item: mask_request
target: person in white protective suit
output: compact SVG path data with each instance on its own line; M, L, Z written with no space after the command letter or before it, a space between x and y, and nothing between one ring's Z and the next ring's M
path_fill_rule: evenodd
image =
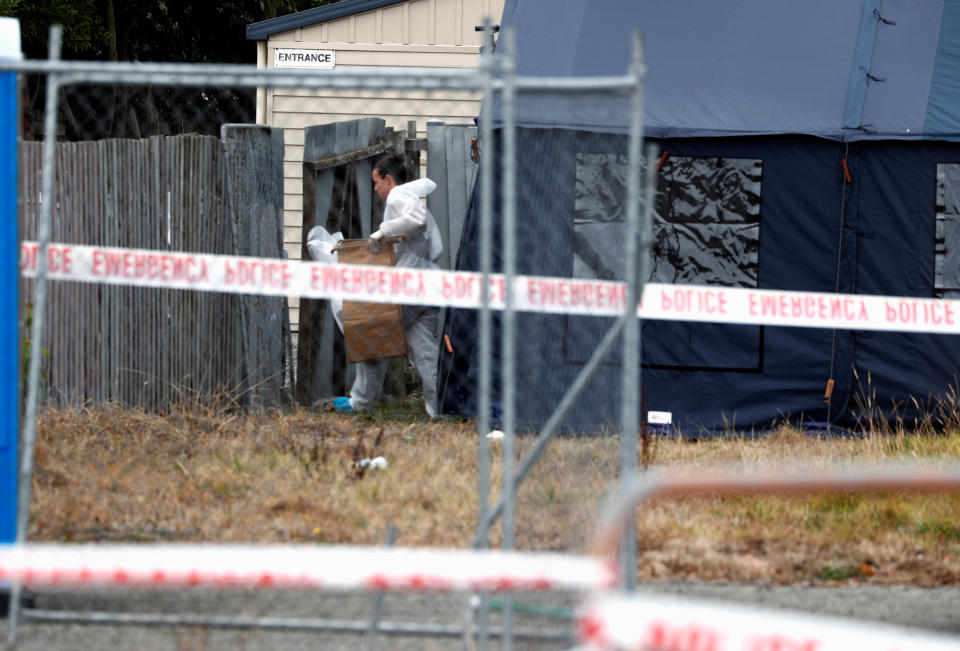
M370 248L375 254L381 250L384 238L403 236L407 238L395 245L396 266L429 269L438 269L436 262L444 250L438 225L422 200L437 188L436 183L427 178L406 182L407 176L403 154L391 154L378 159L372 172L374 190L385 202L382 225L369 238ZM439 350L436 333L440 309L434 306L404 305L402 311L408 358L421 378L426 411L430 417L438 416L437 393L437 366ZM388 360L356 363L356 377L350 391L350 396L336 398L333 405L338 412L351 412L374 407L379 399L388 365Z

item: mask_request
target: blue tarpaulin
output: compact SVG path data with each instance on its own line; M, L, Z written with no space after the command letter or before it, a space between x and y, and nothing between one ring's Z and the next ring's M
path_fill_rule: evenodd
M516 31L517 74L536 76L623 75L629 66L633 31L643 31L647 69L645 126L650 137L804 134L839 140L902 138L957 138L960 131L960 4L955 2L900 0L829 1L741 0L732 3L695 0L648 1L600 0L506 1L502 28ZM626 97L536 95L522 96L518 106L518 125L602 130L625 129Z
M947 298L960 298L960 80L960 1L712 0L506 0L501 29L515 32L518 74L532 76L623 75L629 66L633 32L643 31L646 67L645 136L665 153L657 177L650 281L791 290ZM643 409L672 412L676 428L685 433L761 430L783 420L856 426L879 414L912 419L935 413L938 402L956 394L960 340L957 336L650 321L642 324ZM588 278L616 278L621 261L628 96L614 93L521 93L517 99L519 250L519 273ZM517 412L520 426L539 427L549 416L610 325L610 319L522 314L519 319ZM443 355L439 375L445 412L470 414L476 411L476 312L449 310L444 329L461 355ZM619 422L619 349L587 386L563 427L586 432ZM479 269L477 197L469 209L457 261L458 269ZM497 132L483 150L500 158ZM484 105L498 123L500 106ZM829 401L823 400L828 383L834 387ZM499 224L499 196L493 218Z

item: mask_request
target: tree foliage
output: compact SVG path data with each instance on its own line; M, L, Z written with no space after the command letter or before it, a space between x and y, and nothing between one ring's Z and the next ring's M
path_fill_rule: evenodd
M340 0L223 0L200 2L193 0L138 0L134 2L111 0L0 0L0 15L19 18L24 55L30 58L45 58L50 25L63 25L63 58L155 62L186 62L249 63L255 61L255 44L246 39L246 26L251 23L334 3Z
M256 43L246 39L246 25L340 0L136 0L0 0L0 15L16 17L20 22L22 49L28 59L46 59L50 25L63 25L62 59L151 62L202 63L253 63L256 58ZM158 134L187 132L218 133L220 122L252 121L253 92L241 90L169 88L100 87L68 87L62 98L63 137L70 139L92 139L106 137L141 137ZM26 81L24 137L34 135L32 127L42 124L43 80L36 76Z
M63 40L63 54L70 54L70 58L97 58L96 54L109 39L106 23L98 14L98 0L0 0L0 15L19 18L22 46L25 56L29 58L44 58L47 53L47 43L50 25L61 24L70 27L64 29Z

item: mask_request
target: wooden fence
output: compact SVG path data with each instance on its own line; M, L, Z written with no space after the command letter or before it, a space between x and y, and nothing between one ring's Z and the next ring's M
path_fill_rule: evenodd
M45 402L70 405L109 401L163 411L185 400L232 399L248 406L272 405L283 401L290 325L284 299L193 291L113 286L54 281L49 283L43 340L43 381ZM140 140L110 140L57 144L51 242L282 258L282 132L260 126L225 126L221 139L205 136L156 137ZM21 239L34 239L41 200L41 142L22 142L20 150ZM22 280L21 293L25 321L32 315L33 281Z

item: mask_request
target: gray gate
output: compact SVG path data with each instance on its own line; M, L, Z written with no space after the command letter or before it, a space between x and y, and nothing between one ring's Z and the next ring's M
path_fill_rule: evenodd
M410 125L406 134L387 128L383 119L364 118L355 120L307 127L304 134L302 259L310 260L305 237L314 226L321 225L330 233L341 232L345 238L365 238L374 230L382 215L383 203L373 191L371 175L374 162L388 150L407 151L409 178L417 178L420 172L420 153L427 144L427 175L439 185L427 201L443 236L444 252L439 265L449 269L454 261L476 173L476 166L471 155L471 144L476 137L476 127L470 124L428 123L427 143L416 139L415 126ZM345 393L351 379L345 358L342 336L328 312L329 301L300 298L297 364L297 397L306 405ZM402 394L406 389L394 369L390 369L385 390L389 393Z

